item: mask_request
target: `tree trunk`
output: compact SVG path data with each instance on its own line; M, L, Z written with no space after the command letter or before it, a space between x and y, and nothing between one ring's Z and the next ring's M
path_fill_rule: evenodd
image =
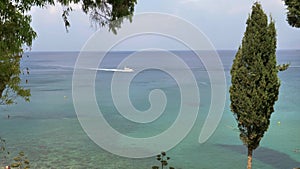
M251 169L252 167L252 155L253 149L252 149L248 147L248 158L247 169Z

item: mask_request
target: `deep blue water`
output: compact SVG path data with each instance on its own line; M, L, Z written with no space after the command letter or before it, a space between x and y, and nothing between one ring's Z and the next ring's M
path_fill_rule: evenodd
M25 151L31 162L32 168L84 168L125 169L148 168L158 164L154 157L138 159L120 157L104 150L92 141L82 129L74 109L72 97L72 79L75 63L79 53L75 52L30 52L22 60L22 67L29 67L31 74L22 76L23 82L28 79L29 83L23 85L31 90L32 97L30 102L26 103L19 99L16 105L0 107L0 136L7 140L7 146L12 155L21 150ZM202 63L192 52L184 51L176 51L172 53L183 59L192 71L199 87L200 99L200 107L198 117L194 126L188 135L176 146L166 153L171 157L170 164L176 168L195 169L227 168L236 169L245 168L247 159L246 150L239 138L235 120L229 108L229 95L227 90L226 102L222 118L217 129L209 140L203 144L198 144L198 137L210 106L210 81L206 70ZM277 51L277 63L290 63L291 67L287 71L279 73L281 83L279 99L275 106L275 112L272 116L270 127L261 142L260 146L254 153L253 169L287 169L300 166L300 110L299 106L300 100L300 50ZM157 135L170 127L178 114L181 100L179 87L175 80L168 74L156 69L148 69L139 73L132 81L129 88L129 96L133 106L140 111L145 111L151 106L148 100L149 93L155 89L161 89L165 94L168 101L164 112L155 122L144 124L134 123L121 116L114 104L111 94L111 82L114 72L98 71L95 80L95 87L97 102L105 118L111 126L121 133L134 137L149 137ZM99 67L108 69L116 68L121 61L133 52L112 52L107 55ZM228 88L230 84L230 69L236 51L218 51L223 64ZM151 56L161 56L160 52L149 52L149 61L154 63L160 60L153 60ZM128 66L136 70L143 69L136 62ZM209 56L210 52L202 52L203 56ZM124 82L128 74L124 73ZM189 102L190 107L196 103ZM6 119L9 114L11 119ZM179 67L177 71L182 71ZM124 83L121 78L120 83ZM126 94L121 91L120 94Z

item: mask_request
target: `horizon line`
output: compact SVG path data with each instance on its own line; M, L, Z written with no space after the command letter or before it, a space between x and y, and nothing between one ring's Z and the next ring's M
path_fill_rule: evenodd
M199 51L236 51L239 49L224 49L208 50L183 50L169 49L171 50L165 50L167 51L178 52L182 52ZM57 52L83 52L79 50L56 50L58 51L52 50L33 50L31 51L27 51L23 52L26 53L43 52L54 52L52 53ZM110 50L112 51L108 51L111 52L136 52L140 50ZM275 51L295 51L300 50L300 49L278 49ZM85 51L88 52L108 52L106 51ZM154 53L157 50L153 50ZM151 50L148 51L151 52Z

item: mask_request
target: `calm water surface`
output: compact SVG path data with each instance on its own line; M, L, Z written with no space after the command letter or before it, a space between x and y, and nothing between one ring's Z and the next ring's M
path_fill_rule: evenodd
M25 151L31 162L31 168L47 169L51 168L55 169L66 168L81 169L85 168L126 169L149 168L153 165L158 165L156 158L132 159L120 157L105 151L95 144L83 131L77 119L72 100L72 81L73 69L78 53L74 52L33 52L28 54L29 57L24 57L22 63L24 67L30 67L30 75L23 77L29 80L29 84L23 84L32 91L31 103L25 103L19 99L16 105L0 107L0 135L6 139L8 148L13 154L21 150ZM210 84L207 73L199 60L190 52L174 52L186 62L193 72L197 80L200 92L200 109L196 123L186 138L178 145L166 153L171 157L170 164L176 168L193 169L202 169L225 168L236 169L245 168L246 162L246 150L239 139L239 134L236 128L236 123L229 109L229 98L228 94L222 119L214 135L204 144L198 144L199 134L210 105ZM288 51L279 51L277 55L279 63L290 63L291 67L287 71L279 73L281 81L280 95L275 107L276 111L272 116L271 125L264 137L259 148L254 153L254 169L291 169L295 167L300 167L300 80L300 51L290 50ZM156 135L167 129L178 115L180 100L180 92L175 80L162 71L151 69L142 72L135 77L131 84L129 94L133 105L140 110L146 110L150 105L148 99L149 92L154 89L162 89L166 94L168 101L164 115L154 122L149 124L139 124L130 122L121 116L113 105L110 89L110 83L113 72L98 71L96 79L96 95L98 103L106 119L115 129L124 134L136 137L147 137ZM120 61L131 53L128 52L115 52L109 54L104 60L100 67L105 68L116 68ZM228 89L230 84L230 68L236 51L218 51L224 65ZM139 70L138 65L128 65ZM7 119L8 113L12 118Z

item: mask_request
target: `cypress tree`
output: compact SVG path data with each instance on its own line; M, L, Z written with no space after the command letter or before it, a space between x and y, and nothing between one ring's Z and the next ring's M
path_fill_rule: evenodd
M260 141L269 127L271 114L274 112L274 105L278 98L280 83L278 75L279 68L283 70L287 68L287 64L282 67L276 67L276 31L274 22L272 21L268 24L268 18L262 9L261 5L257 2L252 6L252 11L246 23L247 25L242 42L242 44L237 51L231 70L231 85L230 90L231 110L238 123L238 127L240 131L240 138L244 144L248 149L248 163L247 168L251 169L252 165L252 153L259 145Z

